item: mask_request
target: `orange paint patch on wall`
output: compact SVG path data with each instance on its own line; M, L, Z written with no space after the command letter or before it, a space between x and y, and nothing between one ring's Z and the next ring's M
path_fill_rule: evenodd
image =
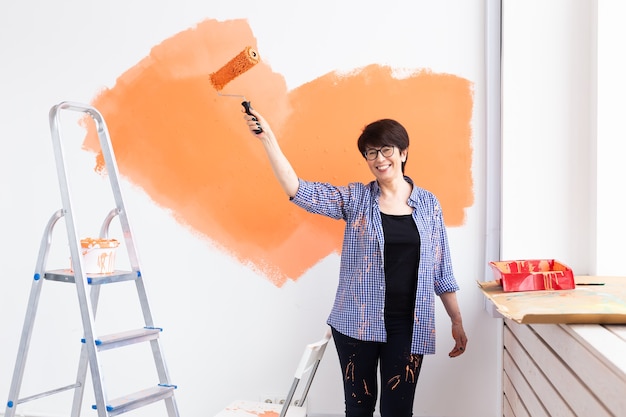
M120 76L113 88L102 91L91 103L105 116L121 174L145 190L158 205L169 208L181 223L206 236L241 262L256 269L278 286L298 277L329 254L340 251L344 223L307 213L290 203L275 180L260 144L248 131L242 117L240 99L219 96L209 82L209 74L219 69L246 46L256 47L256 42L245 19L222 22L208 20L165 41L152 49L148 57ZM411 138L407 173L417 184L434 192L440 199L448 226L463 225L465 209L473 204L471 165L471 140L472 86L469 81L452 75L419 71L402 79L394 78L391 68L373 65L345 75L330 73L289 92L283 77L273 72L259 50L262 62L228 84L221 92L227 94L245 94L270 122L292 164L302 178L343 185L353 181L370 182L371 175L356 146L356 140L365 124L380 118L394 118L406 126ZM87 150L98 151L97 135L90 123L84 145Z

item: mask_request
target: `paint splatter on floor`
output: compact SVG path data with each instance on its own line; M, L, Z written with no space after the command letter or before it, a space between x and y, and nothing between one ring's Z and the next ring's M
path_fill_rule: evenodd
M260 145L248 132L242 118L240 99L219 96L209 82L209 74L219 69L246 46L256 47L256 41L246 20L217 21L207 20L166 40L153 48L148 56L120 76L112 88L104 90L91 102L106 118L121 174L146 191L157 205L170 209L179 222L210 239L242 263L257 270L279 287L289 279L296 280L311 267L331 253L340 251L344 223L309 214L291 204L276 182ZM263 51L259 50L262 62L228 84L221 92L227 94L243 94L270 122L292 164L302 178L344 185L351 181L371 181L370 172L355 146L358 135L366 124L379 118L393 118L405 125L412 139L406 173L421 186L434 192L440 199L448 226L460 226L464 223L465 209L473 204L471 124L473 94L471 81L456 76L421 70L399 79L394 78L392 68L374 64L347 74L330 73L288 92L284 78L263 61ZM84 148L95 152L99 150L95 128L88 123ZM102 157L97 157L97 167L102 169Z
M249 401L245 400L238 400L226 407L219 415L221 417L279 417L282 406L275 404Z

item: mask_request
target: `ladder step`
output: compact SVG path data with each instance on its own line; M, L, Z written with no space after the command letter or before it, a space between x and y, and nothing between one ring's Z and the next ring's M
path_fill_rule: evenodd
M162 329L154 327L144 327L144 328L126 331L118 333L102 336L95 340L95 344L100 351L106 350L141 342L157 339ZM85 343L86 341L83 337L80 342Z
M177 387L174 385L159 384L159 385L109 401L106 407L109 416L115 416L152 403L164 399L168 398L173 396L173 392ZM92 409L97 409L97 405L92 405Z
M141 277L141 273L139 271L135 272L129 271L114 271L113 273L103 274L87 274L87 282L91 285L99 285L116 282L135 280ZM55 281L75 283L75 277L73 272L69 269L63 269L57 270L46 271L44 275L44 279Z

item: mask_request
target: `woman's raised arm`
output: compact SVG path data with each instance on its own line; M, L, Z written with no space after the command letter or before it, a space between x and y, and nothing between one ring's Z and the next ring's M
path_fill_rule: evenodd
M250 108L250 114L244 112L244 116L246 120L251 133L262 142L275 176L285 192L290 197L294 197L298 190L299 184L299 180L291 164L282 151L275 136L266 120L255 110ZM260 133L256 133L260 126L262 130Z

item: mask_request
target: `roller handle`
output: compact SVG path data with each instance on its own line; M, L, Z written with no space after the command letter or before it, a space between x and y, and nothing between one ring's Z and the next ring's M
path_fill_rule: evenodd
M245 111L248 115L255 116L251 113L250 108L251 110L251 105L250 101L245 101L245 99L242 103L243 108L244 107ZM258 122L258 121L254 116L253 120L257 122L257 129L254 130L254 133L258 134L263 132L263 130Z

